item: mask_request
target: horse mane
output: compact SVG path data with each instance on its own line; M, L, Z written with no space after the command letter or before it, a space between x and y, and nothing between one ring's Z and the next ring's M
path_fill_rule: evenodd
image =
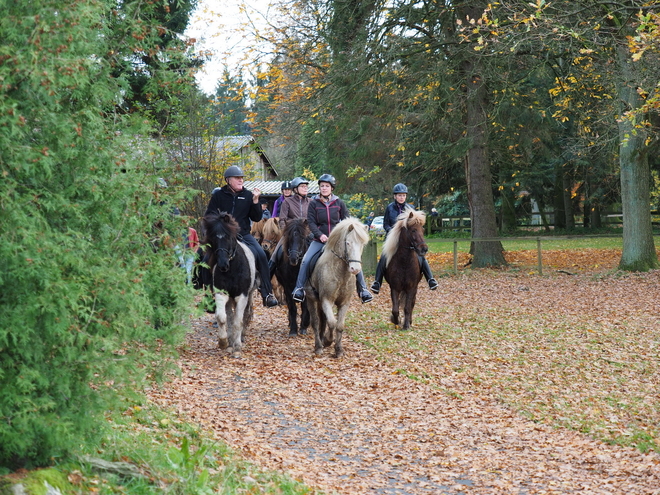
M404 211L397 216L397 220L387 236L382 248L381 255L386 257L388 264L389 261L396 252L398 248L402 230L410 227L421 226L425 226L425 220L426 214L422 211L417 211L407 206Z
M232 215L226 212L220 211L216 213L210 213L203 217L202 222L204 227L205 235L203 242L205 244L209 247L213 245L212 241L216 236L225 234L232 238L236 238L240 231L240 226L233 217Z
M281 235L281 230L279 226L278 217L272 217L267 219L263 225L262 232L263 239L279 238Z
M261 237L263 233L264 226L266 222L266 219L262 219L260 220L252 223L251 230L250 234L256 237Z
M309 231L306 219L297 218L295 219L291 219L287 221L282 235L283 249L288 249L289 240L297 236L303 237L308 235Z
M326 249L334 250L334 251L338 250L340 244L347 235L354 235L362 245L366 245L369 239L369 236L364 224L359 219L352 217L348 217L338 223L331 232L326 244Z

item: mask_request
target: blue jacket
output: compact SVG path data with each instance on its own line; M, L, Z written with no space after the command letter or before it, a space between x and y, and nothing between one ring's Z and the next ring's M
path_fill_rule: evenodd
M383 222L383 227L387 234L392 229L397 220L398 215L400 215L405 209L409 208L414 210L414 207L408 203L400 204L395 201L387 205L385 212Z

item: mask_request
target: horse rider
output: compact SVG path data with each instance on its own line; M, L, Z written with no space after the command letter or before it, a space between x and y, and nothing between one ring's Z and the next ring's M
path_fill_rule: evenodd
M349 217L348 209L343 201L333 193L336 183L335 177L329 174L323 174L318 181L320 192L309 204L307 212L307 220L314 239L310 244L301 264L300 270L292 296L295 301L302 302L305 297L305 292L303 287L313 270L317 256L323 248L333 228L342 220ZM363 303L369 303L374 297L368 290L361 270L356 276L357 293Z
M281 195L276 199L274 204L272 213L272 217L278 217L280 209L282 203L286 197L291 196L292 192L291 183L290 181L284 181L281 185Z
M218 211L223 211L231 214L240 226L240 233L242 240L250 249L255 257L257 268L261 275L261 284L259 289L263 299L264 306L269 307L277 306L278 302L273 293L271 282L267 276L268 272L268 262L266 254L263 249L250 233L251 221L256 222L262 219L262 211L259 200L261 192L257 187L252 192L243 187L244 179L244 172L237 166L231 166L223 173L227 185L214 189L205 214L214 213Z
M279 226L283 232L287 221L298 218L306 219L307 215L310 198L307 196L309 181L302 177L295 177L289 184L291 187L293 194L284 199L281 205L279 213ZM280 239L269 261L269 268L272 279L277 264L281 262L282 256L282 246L283 240Z
M408 191L407 187L402 183L398 183L393 188L394 201L387 206L382 224L387 236L397 221L397 217L407 209L414 209L414 206L406 203ZM428 283L430 290L436 290L438 286L438 282L434 279L428 262L424 256L418 254L421 271ZM381 255L376 269L375 280L371 287L371 291L378 294L380 290L384 274L384 270L386 265L386 257Z

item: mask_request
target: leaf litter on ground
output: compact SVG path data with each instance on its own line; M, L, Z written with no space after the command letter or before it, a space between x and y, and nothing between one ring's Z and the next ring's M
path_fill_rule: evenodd
M625 274L614 271L621 253L613 249L543 256L548 269L542 277L534 273L535 252L507 253L509 270L463 270L451 276L451 261L431 257L432 266L440 281L440 288L432 292L421 282L411 330L405 333L389 324L390 300L386 287L368 306L352 301L345 338L346 357L336 360L329 348L322 357L313 357L313 335L289 339L284 306L268 310L257 305L242 359L234 359L218 349L210 315L191 320L192 331L181 359L182 376L166 387L152 392L151 398L159 404L176 409L182 417L198 423L250 459L269 469L279 470L324 491L342 493L565 493L570 492L643 494L660 493L659 427L660 417L659 270L643 274Z

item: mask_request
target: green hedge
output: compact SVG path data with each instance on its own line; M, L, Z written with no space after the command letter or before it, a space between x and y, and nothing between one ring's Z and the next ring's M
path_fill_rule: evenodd
M103 411L112 406L118 388L139 389L144 379L166 365L186 330L180 323L192 297L172 248L185 226L167 205L166 190L158 188L155 173L162 163L158 148L142 136L149 136L148 119L115 114L120 95L128 89L121 79L111 77L111 66L101 58L110 50L104 32L111 2L11 2L4 5L0 27L0 261L0 468L44 465L95 437L103 425Z

